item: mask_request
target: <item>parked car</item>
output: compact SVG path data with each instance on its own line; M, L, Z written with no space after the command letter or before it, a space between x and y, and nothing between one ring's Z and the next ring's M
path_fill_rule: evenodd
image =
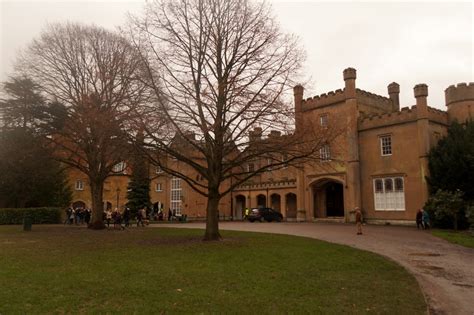
M268 222L274 221L281 222L283 218L282 214L279 212L271 208L252 208L247 219L251 222L258 221L263 222L264 220Z

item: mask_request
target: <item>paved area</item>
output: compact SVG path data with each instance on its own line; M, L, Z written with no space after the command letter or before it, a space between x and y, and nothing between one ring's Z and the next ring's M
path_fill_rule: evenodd
M433 236L428 232L418 230L412 227L381 226L367 225L363 227L363 235L357 237L355 225L346 224L318 223L259 223L237 222L220 222L220 229L285 234L303 236L340 244L343 244L377 253L387 257L397 262L415 275L423 291L428 302L431 314L474 314L474 249L465 248L448 242ZM160 227L205 228L204 223L190 223L188 224L154 225ZM394 290L403 290L403 288L394 288Z

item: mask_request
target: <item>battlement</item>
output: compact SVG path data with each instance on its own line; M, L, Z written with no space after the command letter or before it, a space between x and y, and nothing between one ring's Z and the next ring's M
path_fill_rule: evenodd
M417 110L417 106L413 105L410 109L409 107L404 107L399 111L388 113L367 115L359 118L359 130L371 129L374 128L416 121L418 119ZM448 125L448 113L444 111L434 108L428 106L428 120L430 121L439 123L444 125Z
M390 111L392 110L392 106L393 104L391 99L386 97L369 92L360 89L356 89L356 95L357 101L358 103L385 110L386 111Z
M469 84L465 83L458 83L456 86L454 85L449 86L445 91L445 94L446 106L456 102L460 102L469 100L474 101L474 82L470 82Z
M400 111L388 113L368 115L360 118L359 121L359 130L363 130L397 124L413 121L417 120L416 106L412 106L411 108L405 107L400 110Z
M441 124L448 125L448 113L445 111L430 107L428 107L428 119L431 121L437 122Z
M303 100L303 111L325 106L345 101L345 97L344 90L340 89L337 90L315 96L314 97Z

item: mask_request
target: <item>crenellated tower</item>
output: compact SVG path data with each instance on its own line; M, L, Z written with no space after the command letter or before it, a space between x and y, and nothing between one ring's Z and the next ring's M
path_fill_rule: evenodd
M445 91L445 97L448 115L450 122L457 120L459 122L464 122L470 119L474 119L474 82L468 83L460 83L455 86L453 85L449 86Z

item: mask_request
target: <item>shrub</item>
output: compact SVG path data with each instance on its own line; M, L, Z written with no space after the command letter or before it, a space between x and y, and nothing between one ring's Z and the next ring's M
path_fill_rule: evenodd
M61 208L43 207L41 208L0 208L0 225L5 224L22 224L25 216L29 216L33 220L33 224L50 223L50 224L61 223L61 215L62 211Z
M458 228L463 229L467 228L469 224L466 212L467 203L462 198L464 193L458 190L455 192L445 191L440 189L429 198L424 208L429 214L433 226L441 228L454 228L456 231Z

